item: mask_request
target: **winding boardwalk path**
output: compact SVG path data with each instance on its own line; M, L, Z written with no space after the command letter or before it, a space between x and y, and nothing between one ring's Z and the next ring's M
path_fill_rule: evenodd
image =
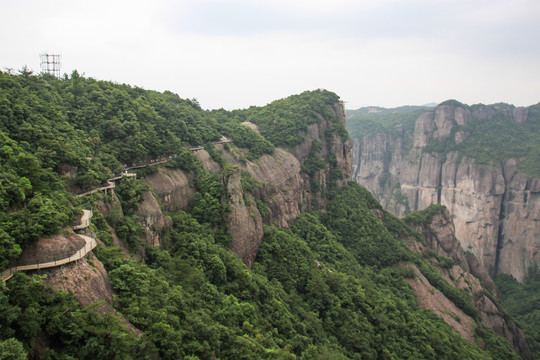
M124 168L127 170L143 168L148 166L152 166L162 164L167 162L177 157L178 155L179 154L175 154L167 157L160 158L153 161L149 163L148 162L134 165ZM214 145L234 142L230 139L223 136L219 141L212 142ZM197 147L189 148L188 150L192 152L200 151L205 149L204 146L201 146Z
M85 245L76 251L75 252L71 252L69 256L45 263L39 263L12 267L2 272L2 279L4 282L10 279L13 275L13 271L21 271L36 270L60 266L83 258L87 254L96 247L97 241L90 236L77 234L85 240ZM83 210L83 214L80 224L73 227L75 229L84 229L90 225L90 220L93 214L91 210Z
M13 275L13 271L21 271L36 270L60 266L78 260L82 258L96 247L97 243L94 238L84 235L77 234L85 240L85 245L76 251L71 253L68 257L61 258L50 262L10 267L2 272L2 279L4 282L10 279ZM147 163L130 167L126 167L124 172L107 180L106 185L78 194L77 197L81 197L89 195L99 191L105 191L115 188L115 181L125 177L135 177L136 173L129 173L127 170L145 167L148 166L162 164L176 157L178 155L171 155L171 156ZM74 231L86 228L90 225L93 214L91 210L83 210L83 215L79 224L73 227ZM213 142L215 144L231 143L233 141L223 136L219 141ZM188 150L195 151L203 150L205 147L195 147Z
M105 192L109 189L114 189L115 187L115 181L120 179L124 177L136 177L136 173L124 172L114 177L109 179L106 181L106 185L84 192L78 194L77 197L83 197L94 193L100 191L105 191Z

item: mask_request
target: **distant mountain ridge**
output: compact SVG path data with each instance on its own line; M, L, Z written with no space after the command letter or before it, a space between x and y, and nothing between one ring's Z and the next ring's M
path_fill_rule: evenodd
M385 208L399 215L415 210L422 209L433 203L448 206L456 223L456 233L465 249L472 249L491 273L506 272L520 280L524 278L529 266L540 263L540 180L530 175L540 175L540 105L523 108L505 104L467 106L451 99L428 111L412 107L402 114L391 113L371 118L350 116L347 127L353 138L353 179L368 188L381 202ZM518 208L526 209L525 213Z
M425 228L440 233L439 241L425 237L385 210L365 188L349 180L351 171L351 142L346 129L343 103L335 93L324 90L307 91L258 107L233 111L201 109L196 100L187 100L167 91L162 93L83 77L76 72L61 79L44 74L36 76L25 70L18 75L0 73L0 264L6 267L25 252L54 253L66 245L66 228L74 223L82 208L93 210L92 224L82 231L99 239L93 255L68 265L26 274L17 272L0 290L0 351L16 348L20 358L143 359L456 359L518 359L517 353L528 354L519 329L514 328L488 287L476 286L478 282L466 269L463 257L437 251L455 244L449 225ZM433 314L409 284L414 283L448 307ZM138 175L117 179L114 188L101 184L128 167ZM79 191L104 187L108 190L77 197ZM456 277L469 279L472 285L466 288ZM417 218L428 224L428 215L418 214ZM447 221L443 213L436 224ZM233 141L218 141L224 135Z
M353 141L352 159L353 179L370 190L386 210L401 216L434 204L444 205L449 211L449 216L455 226L455 235L464 251L475 255L484 271L498 280L498 284L512 284L513 277L524 284L512 286L508 285L510 289L534 289L537 283L540 255L540 104L527 107L517 107L504 103L468 106L455 100L447 100L433 109L418 109L403 113L371 114L349 117L347 125ZM538 306L529 305L521 309L519 300L515 300L513 316L519 316L538 357L540 346L534 339L538 338ZM529 290L518 295L513 292L514 299L522 298L524 304L532 304L539 291Z

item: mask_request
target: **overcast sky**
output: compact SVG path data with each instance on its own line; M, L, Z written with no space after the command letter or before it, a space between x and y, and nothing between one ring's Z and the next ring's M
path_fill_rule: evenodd
M185 98L197 98L204 109L221 108L232 109L264 104L302 91L323 88L336 92L346 103L349 109L370 105L390 107L443 101L452 98L468 104L504 102L525 106L540 103L540 0L365 0L256 0L250 1L206 0L90 0L0 0L0 68L19 69L25 65L39 73L39 54L45 52L62 54L62 73L70 73L74 68L89 77L134 85L148 89L172 91Z

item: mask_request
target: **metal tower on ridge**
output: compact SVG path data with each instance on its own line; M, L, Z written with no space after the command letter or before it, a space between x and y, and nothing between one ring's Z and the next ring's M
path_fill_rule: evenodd
M44 53L46 54L40 54L42 72L45 72L50 74L58 78L60 77L60 69L61 65L60 58L61 60L61 55L57 54L48 54Z

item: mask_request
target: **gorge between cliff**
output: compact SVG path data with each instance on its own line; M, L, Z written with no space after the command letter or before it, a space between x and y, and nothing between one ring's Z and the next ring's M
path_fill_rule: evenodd
M507 126L521 127L528 122L537 122L535 112L509 106L480 106L470 107L460 104L443 104L420 115L412 127L397 123L393 128L353 138L352 163L352 179L367 187L386 209L399 216L403 216L411 211L423 209L432 204L441 204L449 209L456 227L456 235L465 251L470 251L477 256L492 276L501 273L512 274L519 282L524 279L530 267L540 263L540 180L522 172L519 161L513 158L499 159L494 152L491 164L474 157L474 153L466 151L472 143L485 141L475 139L475 126L503 123Z

